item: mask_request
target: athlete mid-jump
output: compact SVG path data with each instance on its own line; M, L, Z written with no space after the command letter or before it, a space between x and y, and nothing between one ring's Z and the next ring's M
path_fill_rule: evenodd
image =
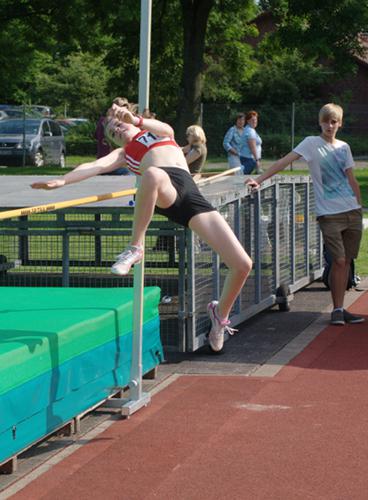
M128 273L132 265L141 261L145 234L154 212L167 216L172 221L190 228L217 253L229 269L219 301L211 301L207 308L212 325L209 335L210 346L215 351L221 351L223 347L225 329L231 333L228 317L235 301L248 276L252 266L252 261L225 220L202 195L190 174L183 152L174 139L174 132L170 125L152 118L145 118L133 114L133 106L127 102L124 106L113 105L109 112L110 118L107 123L105 132L109 140L119 147L106 156L92 162L79 165L71 172L54 180L33 183L32 187L38 189L52 189L61 187L67 184L78 182L93 176L112 171L119 167L126 166L137 175L143 176L136 197L131 243L119 256L112 269L115 274L124 275Z

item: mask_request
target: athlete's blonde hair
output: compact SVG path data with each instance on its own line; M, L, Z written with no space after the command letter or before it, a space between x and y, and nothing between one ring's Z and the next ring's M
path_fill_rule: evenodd
M340 106L336 104L332 103L328 103L321 108L319 112L319 123L325 122L331 119L337 120L338 122L342 123L343 115L343 108Z
M205 144L206 142L206 136L204 130L198 125L192 125L187 128L186 133L187 136L190 135L192 136L194 140L193 142L196 143L200 143Z

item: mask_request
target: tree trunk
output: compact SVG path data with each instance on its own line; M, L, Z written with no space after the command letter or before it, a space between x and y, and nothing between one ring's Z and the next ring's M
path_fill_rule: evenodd
M184 32L183 69L178 104L177 114L176 133L178 141L183 143L185 139L185 132L187 127L193 124L199 123L200 115L200 107L202 95L203 83L204 58L205 42L208 19L211 10L214 4L214 0L181 0Z

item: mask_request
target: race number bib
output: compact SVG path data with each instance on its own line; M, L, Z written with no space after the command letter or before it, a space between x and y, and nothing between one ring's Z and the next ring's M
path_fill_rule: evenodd
M158 137L154 134L150 132L145 132L145 133L136 139L136 141L140 143L149 149L149 148L155 144L160 142L164 142L171 139L164 137Z

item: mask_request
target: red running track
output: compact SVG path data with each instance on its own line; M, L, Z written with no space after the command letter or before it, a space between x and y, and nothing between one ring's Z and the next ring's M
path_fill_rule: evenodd
M154 500L256 500L260 499L297 500L355 500L368 498L368 323L341 327L328 326L308 347L273 378L257 378L234 376L183 376L155 396L151 404L128 420L118 421L101 434L14 495L12 499L77 500ZM368 310L368 296L366 292L350 309L361 314Z

